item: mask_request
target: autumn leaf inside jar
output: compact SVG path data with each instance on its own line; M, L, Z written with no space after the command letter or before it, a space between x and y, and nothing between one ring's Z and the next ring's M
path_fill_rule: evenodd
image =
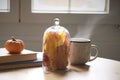
M21 52L24 48L25 47L24 42L20 39L15 39L13 36L12 39L8 40L5 42L5 46L6 50L10 53L21 53Z
M54 20L54 25L46 29L45 33L44 31L43 40L43 64L48 71L64 70L67 70L68 62L69 49L69 45L70 41L69 42L70 35L67 29L59 25L59 20L60 19L56 18Z

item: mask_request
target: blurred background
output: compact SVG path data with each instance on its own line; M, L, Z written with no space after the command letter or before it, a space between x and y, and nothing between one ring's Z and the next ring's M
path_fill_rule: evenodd
M56 17L60 18L60 25L66 27L64 28L68 29L71 36L72 37L78 37L87 38L91 39L92 43L96 44L98 46L99 52L99 57L109 58L110 59L119 60L120 62L120 4L119 6L120 0L111 0L109 6L109 13L103 14L105 13L97 14L83 14L85 13L79 14L58 14L52 13L54 14L44 13L39 14L37 13L31 13L31 7L32 1L30 0L10 0L11 6L10 4L10 9L11 11L7 13L3 12L0 12L0 46L3 47L6 40L11 39L11 36L13 36L16 38L22 39L25 43L26 50L27 49L29 49L35 51L42 51L43 34L46 29L54 24L52 20Z

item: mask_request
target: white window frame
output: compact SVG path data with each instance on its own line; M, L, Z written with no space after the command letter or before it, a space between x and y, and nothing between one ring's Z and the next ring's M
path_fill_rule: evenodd
M5 22L10 23L19 22L19 0L10 0L10 12L0 12L0 23L7 23Z
M50 5L48 8L48 6L46 6L47 8L46 9L44 5L42 6L43 8L43 10L40 6L39 2L35 4L34 3L31 7L32 8L31 11L33 13L67 13L74 14L72 13L77 14L108 14L109 12L109 0L105 0L105 9L103 10L96 10L98 9L94 10L96 9L89 10L88 8L88 11L86 7L88 7L84 5L80 7L83 7L81 9L76 7L76 8L73 9L72 4L73 6L72 1L76 1L74 0L65 0L66 2L66 6L64 3L64 8L58 7L60 9L58 9L55 7L49 9L50 6L51 7ZM31 2L34 2L34 0L31 0ZM90 5L91 6L92 5L93 6L92 2ZM40 11L38 8L41 8L41 9ZM35 5L36 7L33 6ZM51 0L47 0L49 1ZM54 3L53 4L54 6ZM74 6L75 8L75 5Z
M80 23L78 24L83 23L87 20L88 20L89 16L90 17L98 16L101 17L109 13L99 13L101 14L94 13L92 14L88 13L84 14L86 13L77 14L73 13L74 14L66 13L68 14L56 13L51 13L53 14L49 13L32 13L31 10L31 0L21 0L21 14L20 18L22 23L38 23L45 24L43 23L47 24L51 23L55 17L61 18L60 19L62 24L67 24L65 23L70 24L75 24ZM106 6L109 7L109 6L110 5Z

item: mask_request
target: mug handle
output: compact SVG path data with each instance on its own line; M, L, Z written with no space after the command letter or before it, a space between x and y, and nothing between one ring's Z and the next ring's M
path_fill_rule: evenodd
M91 48L95 49L96 51L95 56L91 59L88 61L92 61L95 60L98 56L98 49L96 45L95 44L91 44Z

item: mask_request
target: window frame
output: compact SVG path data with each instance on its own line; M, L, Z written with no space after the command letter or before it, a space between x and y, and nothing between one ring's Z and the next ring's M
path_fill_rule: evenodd
M84 13L79 14L71 13L73 14L67 13L68 14L64 13L66 14L60 13L31 13L31 0L21 0L21 13L20 18L22 23L35 23L46 24L50 24L53 20L53 19L57 17L60 18L62 24L82 24L87 21L88 21L88 18L93 17L101 17L106 15L109 13L102 13L98 14L96 13L92 14L88 13L84 14ZM110 1L108 0L109 2L110 4ZM109 7L109 6L110 5L106 6Z
M109 12L109 1L111 0L105 0L105 10L103 11L88 11L84 10L86 11L81 10L83 11L79 10L74 10L70 9L72 6L71 7L72 3L71 5L72 1L71 3L72 0L68 0L68 7L67 5L68 8L64 10L52 10L54 11L50 10L49 9L44 11L45 10L33 10L33 12L31 8L31 11L33 13L52 13L50 14L55 13L61 13L66 14L64 13L75 14L108 14ZM32 9L33 6L31 6ZM33 0L30 1L32 2ZM51 12L49 12L49 11L50 11Z

